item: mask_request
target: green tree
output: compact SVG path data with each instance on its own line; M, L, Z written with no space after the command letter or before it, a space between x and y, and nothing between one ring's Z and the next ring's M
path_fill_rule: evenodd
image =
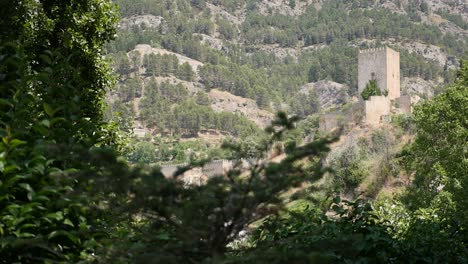
M178 69L178 71L176 75L178 78L187 81L193 81L195 76L195 74L190 64L186 62L187 63L182 64Z
M466 117L468 113L468 66L465 61L459 70L455 83L449 87L446 91L429 101L424 102L415 109L414 118L417 129L417 136L409 151L410 170L415 170L416 174L413 187L408 192L408 202L412 208L427 207L441 195L450 194L456 206L456 212L454 216L464 227L468 222L468 198L465 189L468 184L468 178L466 173L468 169L467 149L468 135L468 125Z
M231 250L228 245L235 240L240 231L269 213L268 208L277 208L269 210L280 210L284 206L278 195L294 186L299 186L303 182L319 180L323 172L320 168L321 164L317 163L313 175L306 176L295 162L311 157L320 157L329 149L325 146L331 141L323 139L303 146L290 152L284 160L278 163L252 165L250 169L242 173L242 162L235 162L235 169L223 177L212 177L199 186L188 185L176 177L172 179L166 178L157 171L147 174L140 174L126 187L132 189L135 199L130 200L130 206L125 212L131 218L137 214L144 216L145 220L140 227L135 226L131 231L135 236L137 245L126 237L122 242L117 242L104 262L113 262L121 256L136 263L160 262L171 263L180 263L188 260L198 263L206 261L218 261L227 260ZM294 119L288 119L285 114L280 114L268 131L271 137L259 145L231 142L224 146L236 153L238 158L248 157L256 153L259 158L264 157L267 151L276 142L281 141L294 126ZM191 167L181 168L180 173ZM126 249L120 251L120 244ZM125 177L124 173L119 177ZM125 183L130 182L122 179Z
M372 96L378 96L382 95L381 91L377 84L377 81L375 80L370 80L363 91L362 90L361 97L365 100L370 100L368 99Z
M91 232L92 226L98 228L88 198L79 187L86 187L87 181L75 175L76 169L91 168L91 147L114 144L118 136L113 128L103 122L103 98L112 83L102 52L104 44L115 35L114 27L117 19L114 7L109 1L96 0L76 1L9 1L2 3L0 22L0 94L1 98L0 109L0 176L0 263L35 263L76 262L89 258L97 245Z
M158 161L157 152L157 150L153 143L145 141L140 141L135 144L134 148L130 154L129 155L129 161L131 161L137 163L149 164L154 163Z

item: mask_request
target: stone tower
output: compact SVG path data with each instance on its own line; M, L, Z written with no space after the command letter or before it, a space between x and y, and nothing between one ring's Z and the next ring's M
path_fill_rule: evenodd
M400 57L399 53L387 47L383 48L377 48L364 50L360 51L358 58L358 87L359 95L363 91L367 84L371 80L376 80L379 88L383 91L388 91L388 96L391 101L399 97L400 97Z

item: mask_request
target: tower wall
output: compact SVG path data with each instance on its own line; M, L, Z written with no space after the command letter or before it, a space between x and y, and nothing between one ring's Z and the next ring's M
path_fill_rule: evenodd
M359 94L363 91L365 87L370 80L375 79L380 89L388 91L388 96L390 100L400 97L400 58L399 53L389 48L385 47L386 48L379 48L364 50L360 51L358 58L358 90Z
M360 51L358 58L358 91L360 95L370 80L375 79L380 89L387 89L387 56L385 48L377 48L375 49L371 49Z
M388 96L390 100L393 100L399 97L400 97L400 57L399 53L389 48L386 48L387 64L387 75L386 73L387 79L387 84Z
M379 124L382 116L390 114L391 106L389 98L385 96L371 96L368 101L367 99L365 102L365 123L375 125Z

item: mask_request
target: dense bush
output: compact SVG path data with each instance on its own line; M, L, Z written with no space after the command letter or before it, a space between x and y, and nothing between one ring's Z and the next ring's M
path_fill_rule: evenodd
M369 100L371 96L378 96L382 95L381 91L377 84L377 81L375 80L370 80L366 85L366 86L363 91L362 90L361 97L365 100Z

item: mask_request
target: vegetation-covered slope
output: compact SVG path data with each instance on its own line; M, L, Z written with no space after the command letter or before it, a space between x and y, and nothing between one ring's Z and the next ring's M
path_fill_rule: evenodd
M320 105L305 106L304 98L293 96L307 83L326 79L347 85L347 93L352 96L357 94L357 49L388 45L400 51L402 76L406 79L431 81L430 90L442 81L449 81L453 76L452 71L466 52L468 34L465 28L466 19L461 2L451 1L442 4L429 1L344 1L337 0L321 1L190 1L186 0L170 1L114 1L119 5L124 19L117 40L108 45L108 51L113 54L117 70L122 76L113 110L120 110L126 118L139 120L142 127L157 128L155 132L166 132L166 122L177 123L174 117L149 120L155 115L141 114L140 110L147 112L162 112L140 105L138 98L146 96L137 92L153 76L171 76L177 79L192 82L197 89L188 92L189 97L206 97L206 92L214 88L223 90L239 96L254 99L259 107L273 112L280 109L303 115L297 104L319 111ZM134 55L126 54L134 49L137 44L145 44L182 55L200 63L190 65L172 55L147 55L135 65ZM190 128L190 134L203 129L219 129L232 133L232 129L220 127L211 123L210 110L195 102L193 106L199 108L197 118L200 122ZM248 131L246 120L234 117L237 129ZM141 80L128 86L126 76ZM414 94L417 84L403 88ZM188 102L184 99L169 103L175 105ZM183 116L175 107L172 115ZM424 91L416 91L418 96L427 96ZM167 100L167 95L161 94L160 100ZM209 100L204 100L205 105L210 105ZM175 133L189 130L177 129ZM316 104L312 97L309 104ZM126 114L133 112L133 117Z
M158 168L143 168L128 164L122 154L128 142L115 123L103 121L103 99L112 82L102 54L103 46L114 34L115 13L110 1L95 0L81 1L31 1L6 4L0 11L0 86L0 263L331 263L466 263L468 259L467 232L467 148L468 64L462 64L453 83L436 97L418 106L415 112L415 141L399 153L399 166L415 178L399 197L374 201L345 201L337 197L324 206L313 198L318 191L316 184L328 170L322 163L334 140L319 139L300 146L295 145L296 119L280 112L265 133L269 138L250 144L231 142L225 146L238 158L253 156L262 160L277 142L285 141L286 153L280 162L258 163L246 170L233 170L223 177L213 177L199 185L187 185L176 177L166 178ZM351 158L362 154L352 151L344 160L337 175L359 177L359 167ZM284 198L291 190L306 186L313 186L290 198L305 205L287 209ZM177 102L185 92L167 95L167 102ZM152 92L166 95L157 84ZM169 112L180 105L175 103L164 110ZM203 164L197 161L184 169ZM383 137L377 133L375 142L379 142Z

